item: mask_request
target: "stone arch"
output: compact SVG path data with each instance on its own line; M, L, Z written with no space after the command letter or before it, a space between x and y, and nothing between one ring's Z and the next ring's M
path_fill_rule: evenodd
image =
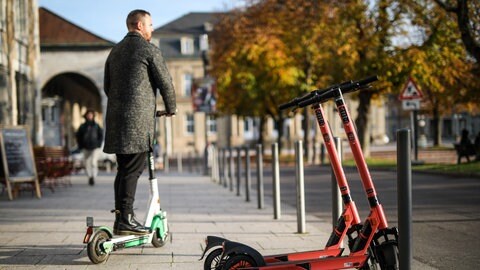
M71 149L76 147L75 133L79 126L83 121L83 115L88 108L90 108L96 111L96 121L102 125L102 97L98 88L93 80L83 74L76 72L63 72L53 76L45 83L41 89L42 101L42 110L43 140L45 145L54 145L65 146Z

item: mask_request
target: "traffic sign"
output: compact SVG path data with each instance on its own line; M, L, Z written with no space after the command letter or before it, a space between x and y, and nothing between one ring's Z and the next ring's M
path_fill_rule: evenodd
M418 99L413 99L409 100L402 100L402 109L405 110L419 110L420 108L420 100Z
M423 98L423 94L420 90L415 83L412 78L409 78L402 91L399 97L399 100L419 100Z

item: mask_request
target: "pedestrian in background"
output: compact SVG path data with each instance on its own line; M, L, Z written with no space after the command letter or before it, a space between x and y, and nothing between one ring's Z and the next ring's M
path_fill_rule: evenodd
M158 89L163 99L167 116L173 116L176 111L175 93L171 78L161 52L159 48L150 43L153 30L152 20L149 12L142 10L133 10L128 14L126 22L129 33L110 51L105 65L104 90L108 100L105 126L106 130L104 152L116 154L117 160L117 174L114 182L115 210L114 234L126 235L133 234L140 235L149 233L149 229L145 227L135 219L133 208L137 184L139 178L145 168L148 151L153 151L154 132L156 108L156 97Z
M103 140L103 131L99 124L95 122L95 111L89 108L84 115L85 121L79 128L76 134L77 144L79 149L82 150L84 162L85 170L88 177L88 181L89 185L93 186L96 178L98 174L98 159L100 152L100 148L102 144Z

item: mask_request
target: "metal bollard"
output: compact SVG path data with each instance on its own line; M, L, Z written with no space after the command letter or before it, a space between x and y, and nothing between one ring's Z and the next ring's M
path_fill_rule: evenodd
M223 185L226 189L228 186L228 171L227 173L228 168L226 162L227 160L226 156L227 150L226 148L223 148L222 153L222 159L223 177L224 180Z
M222 185L223 181L223 175L222 158L222 148L218 148L216 157L217 161L218 169L218 173L219 185Z
M214 157L215 171L215 177L216 181L220 181L220 176L218 158L218 148L215 148L214 152L214 156L213 159Z
M320 149L320 161L323 166L325 163L325 146L322 142L321 144Z
M245 147L245 186L246 198L246 202L250 202L250 198L251 180L251 174L250 161L249 146Z
M240 190L241 168L241 149L239 146L236 150L237 154L237 171L236 184L237 194L235 195L240 196L241 194Z
M177 169L179 173L182 173L183 171L182 156L181 152L180 154L179 152L177 155Z
M208 175L209 173L209 160L211 157L209 155L209 147L208 142L204 149L203 170L204 175Z
M264 207L264 193L263 172L263 161L262 146L261 144L257 144L256 150L256 154L257 176L257 195L258 209L263 209Z
M399 263L400 269L405 270L411 269L412 259L412 222L411 218L412 214L412 183L411 160L410 129L402 129L397 131L397 197L398 199L397 204L398 211L399 247Z
M216 167L215 156L216 148L212 148L210 155L212 156L210 157L211 163L211 170L210 168L211 180L214 182L216 182Z
M230 189L230 191L233 191L233 176L234 172L233 163L233 152L231 147L229 147L228 150L229 157L228 162L228 174Z
M317 165L318 163L319 165L319 154L320 144L319 142L315 142L314 145L313 150L314 148L313 154L314 158L313 159L313 164Z
M332 223L334 230L338 219L342 213L343 207L341 195L335 175L332 169L331 185L332 189ZM336 137L334 137L334 142L336 147L337 155L341 163L343 154L342 147L342 143L340 138Z
M281 217L281 210L280 189L280 182L279 163L278 148L278 144L273 142L272 147L272 165L273 189L273 193L274 201L273 199L274 209L274 219L280 219Z
M167 153L165 153L164 156L164 171L165 173L169 173L169 157Z
M303 144L301 140L295 143L296 170L297 190L297 233L305 233L305 212L304 179L303 156Z
M187 156L188 169L189 173L192 173L193 171L193 167L191 153L190 151Z

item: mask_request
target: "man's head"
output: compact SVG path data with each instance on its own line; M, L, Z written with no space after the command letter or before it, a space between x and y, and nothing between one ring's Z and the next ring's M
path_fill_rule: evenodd
M148 12L144 10L137 9L132 11L128 14L126 22L129 33L130 32L134 31L140 33L143 37L146 40L150 42L151 40L153 29L152 20L149 12Z
M85 113L84 116L87 121L93 121L93 120L95 116L95 112L94 110L89 108Z

